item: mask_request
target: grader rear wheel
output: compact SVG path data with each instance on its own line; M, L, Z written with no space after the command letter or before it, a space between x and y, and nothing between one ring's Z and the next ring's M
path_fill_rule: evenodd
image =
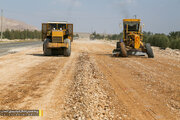
M121 53L122 57L127 57L128 56L126 48L124 42L121 42L120 45Z
M147 54L148 56L148 58L154 58L154 54L150 44L148 43L145 44Z

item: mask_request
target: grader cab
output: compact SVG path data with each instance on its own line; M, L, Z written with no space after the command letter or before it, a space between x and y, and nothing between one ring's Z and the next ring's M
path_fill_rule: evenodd
M153 50L152 49L150 44L148 43L144 44L143 41L143 36L142 31L141 20L139 19L124 19L123 22L123 39L118 42L117 41L116 49L113 50L113 55L118 56L127 57L130 53L131 55L134 51L134 53L141 52L147 53L148 57L150 58L154 58Z
M44 41L43 45L43 49L44 55L48 55L46 56L53 55L59 55L70 56L71 54L71 43L73 40L73 24L65 22L50 22L46 23L43 23L42 26L42 41Z

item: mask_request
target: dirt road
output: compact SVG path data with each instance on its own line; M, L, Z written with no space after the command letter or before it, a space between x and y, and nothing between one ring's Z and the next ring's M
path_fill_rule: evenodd
M30 110L41 109L45 112L43 117L0 117L0 120L73 120L71 119L80 120L161 120L179 120L180 116L180 55L169 56L155 49L155 59L149 59L145 56L130 56L127 58L115 58L111 56L111 53L114 48L113 44L101 41L84 41L79 40L72 43L72 55L69 57L58 56L46 57L42 55L42 48L38 47L31 49L27 49L17 53L3 56L0 57L0 105L0 109Z

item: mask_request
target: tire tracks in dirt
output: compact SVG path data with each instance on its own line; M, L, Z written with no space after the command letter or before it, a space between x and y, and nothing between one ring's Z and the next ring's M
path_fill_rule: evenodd
M177 67L167 65L164 65L166 60L160 61L160 65L158 61L157 63L156 57L155 59L149 60L149 59L145 61L144 59L131 59L133 60L127 59L127 61L120 61L122 62L127 65L128 65L128 68L134 70L130 73L134 76L134 80L140 84L145 87L144 90L152 94L157 100L161 101L162 104L163 102L165 106L170 108L170 112L171 110L178 116L180 116L180 110L179 112L180 106L180 98L179 93L180 95L179 79L180 69ZM178 61L175 62L178 63Z
M152 72L153 71L155 72L153 68L156 66L156 61L152 61L143 57L129 58L112 58L108 51L108 49L112 47L108 45L99 45L97 44L92 47L88 47L96 60L100 69L107 78L107 79L113 88L114 88L119 100L123 102L126 108L131 115L131 119L135 119L140 120L148 119L152 120L157 119L168 119L177 120L178 118L178 113L175 117L173 114L175 114L170 110L169 110L164 102L162 102L164 99L167 100L167 98L155 96L152 95L152 91L146 91L143 89L147 88L142 79L148 79L148 78L148 76L144 76L144 78L141 78L143 77L138 75L142 73L145 74L151 74L146 72L150 69L151 70L151 65L149 68L146 64L142 63L141 62L141 58L145 63L145 58L148 65L150 62L154 63L152 67ZM96 47L101 48L101 51L95 53ZM159 75L155 77L153 73L150 79L154 80L153 79L152 77L156 78L159 78ZM145 68L138 65L136 62L140 64L144 64ZM138 77L134 74L132 73L137 73ZM164 72L169 74L169 73L164 71ZM168 89L167 87L163 89ZM136 80L139 79L139 81Z
M68 58L64 58L56 57L55 58L46 60L46 61L34 67L30 68L31 69L27 72L22 74L20 77L16 78L17 79L15 83L12 83L8 85L2 90L0 91L5 91L0 93L0 109L7 109L5 110L12 109L36 109L34 108L39 109L41 108L38 108L43 106L38 106L41 102L46 104L48 103L43 102L42 98L48 94L48 93L51 89L51 87L54 88L54 84L52 87L51 85L55 82L54 79L56 78L66 62L68 61ZM0 118L1 119L11 119L7 117L6 118L2 117L1 117ZM24 117L18 117L18 119L22 119ZM46 96L46 100L43 101L47 101L47 97ZM70 58L69 62L71 60Z

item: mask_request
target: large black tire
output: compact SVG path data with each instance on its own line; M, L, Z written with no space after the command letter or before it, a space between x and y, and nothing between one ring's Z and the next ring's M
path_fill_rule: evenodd
M71 54L71 41L69 39L65 39L65 41L64 42L68 44L68 48L64 48L64 56L69 57Z
M148 58L154 58L154 54L150 44L148 43L145 44L146 50L146 52L148 56Z
M120 43L122 42L117 42L116 45L116 49L120 48Z
M123 57L128 57L128 55L124 42L122 42L120 43L121 55Z
M47 48L47 45L50 41L51 40L47 38L44 42L43 45L43 52L45 56L49 56L52 55L52 50Z

